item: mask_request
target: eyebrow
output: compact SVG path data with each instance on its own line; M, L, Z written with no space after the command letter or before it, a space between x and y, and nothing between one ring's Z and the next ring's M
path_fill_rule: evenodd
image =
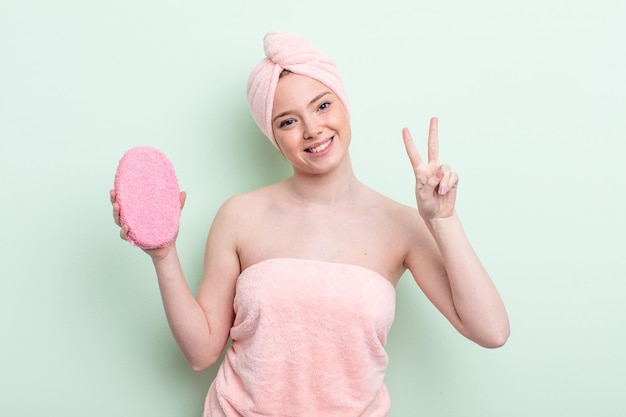
M324 91L313 98L308 104L309 106L323 97L329 94L333 94L329 91ZM277 115L271 120L273 124L276 120L289 114L293 111L292 110L288 110Z

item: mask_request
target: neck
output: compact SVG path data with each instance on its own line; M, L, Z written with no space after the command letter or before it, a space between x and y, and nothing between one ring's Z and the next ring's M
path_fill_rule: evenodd
M287 186L290 193L298 200L307 204L324 205L326 206L339 204L353 197L360 188L361 184L354 174L351 163L348 158L344 164L331 172L315 175L294 172L293 176L287 180Z

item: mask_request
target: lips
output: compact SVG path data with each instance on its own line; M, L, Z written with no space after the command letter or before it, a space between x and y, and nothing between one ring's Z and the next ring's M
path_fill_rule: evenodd
M305 152L312 153L319 153L323 151L328 148L332 142L334 138L331 138L326 141L318 145L305 149Z

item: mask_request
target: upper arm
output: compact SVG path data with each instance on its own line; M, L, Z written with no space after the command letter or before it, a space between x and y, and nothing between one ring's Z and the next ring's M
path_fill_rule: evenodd
M237 248L237 226L238 222L234 220L237 216L236 204L229 200L220 209L216 215L208 235L205 250L203 277L196 297L206 316L212 344L217 349L211 349L218 357L227 342L235 314L233 308L236 281L240 273L240 266Z
M422 219L417 214L417 218L412 220L412 224L410 228L409 247L405 261L405 265L410 271L415 281L426 296L433 304L459 332L465 335L467 333L456 310L451 287L443 260L434 239Z

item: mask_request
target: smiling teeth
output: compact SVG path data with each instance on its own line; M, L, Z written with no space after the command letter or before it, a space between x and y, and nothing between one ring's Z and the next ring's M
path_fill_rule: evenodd
M316 153L320 152L324 150L329 146L332 141L333 140L328 140L328 141L316 147L310 148L307 151L311 153Z

